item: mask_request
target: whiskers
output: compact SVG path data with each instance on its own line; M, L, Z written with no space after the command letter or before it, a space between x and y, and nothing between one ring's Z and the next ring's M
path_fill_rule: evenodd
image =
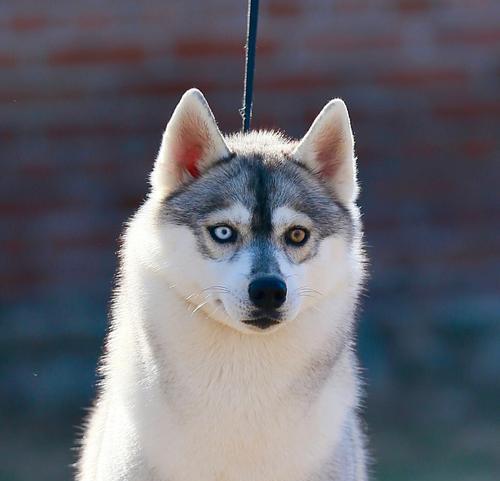
M324 295L323 293L315 289L307 287L304 287L294 290L298 297L305 297L314 300L321 299ZM316 305L311 303L308 307L319 314L323 314L323 310Z
M207 300L203 302L202 302L196 306L192 312L193 315L199 310L205 306L209 301Z
M302 288L297 288L294 293L300 297L302 297L319 298L323 296L323 293L315 289L307 287L300 287Z
M201 300L191 311L192 316L193 315L209 303L212 299L219 300L217 295L224 294L230 294L230 290L224 286L220 285L213 285L215 286L210 286L199 291L191 294L184 299L188 302L191 302ZM211 315L213 315L219 310L219 305L216 304L216 307L214 311Z
M214 291L215 292L230 293L230 290L224 286L220 285L216 285L205 288L201 291L204 292L210 292Z

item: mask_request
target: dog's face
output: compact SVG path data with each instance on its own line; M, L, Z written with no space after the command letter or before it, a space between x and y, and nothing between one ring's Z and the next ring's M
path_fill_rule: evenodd
M192 89L185 94L167 127L152 177L152 194L149 202L156 203L157 247L150 261L194 311L201 310L209 317L243 332L270 332L296 317L302 310L314 308L323 296L339 294L348 287L354 269L351 245L358 233L354 204L356 193L353 141L346 109L342 101L333 101L327 105L301 142L290 142L273 132L260 132L223 138L201 93Z

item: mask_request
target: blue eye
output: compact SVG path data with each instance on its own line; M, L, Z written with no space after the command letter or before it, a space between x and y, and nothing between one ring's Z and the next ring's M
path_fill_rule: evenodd
M220 225L216 226L209 227L209 231L212 237L216 242L221 243L232 243L236 241L237 236L237 232L231 227L227 225Z

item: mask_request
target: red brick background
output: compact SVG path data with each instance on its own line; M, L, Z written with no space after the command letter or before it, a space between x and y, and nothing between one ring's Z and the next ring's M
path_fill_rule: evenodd
M0 22L0 128L3 174L0 208L4 224L1 249L8 254L0 279L2 296L11 300L30 294L76 285L89 286L110 274L109 256L121 223L146 193L145 179L157 149L162 129L182 91L194 85L204 90L224 131L237 130L242 85L245 4L222 0L205 2L50 2L13 2L3 6ZM329 97L342 96L349 104L357 141L367 223L375 239L381 235L401 245L383 249L382 255L390 264L416 259L415 270L430 262L467 268L469 263L490 263L500 250L499 240L480 234L498 214L498 203L491 202L498 179L500 96L500 4L495 1L294 1L262 1L255 94L255 127L276 127L299 136ZM429 247L420 242L412 243L412 253L402 248L410 239L398 239L404 226L418 227L422 221L425 229L449 230L454 242Z
M371 261L371 277L361 317L360 345L368 383L368 405L378 414L384 409L393 417L380 433L410 419L431 429L433 438L457 426L477 430L492 423L469 417L497 406L500 398L500 308L498 274L500 267L500 2L496 0L261 0L253 126L278 128L300 137L327 100L342 96L350 109L358 155L367 248ZM104 330L106 307L116 263L115 253L123 224L145 196L148 176L166 123L182 92L195 85L204 91L223 132L238 130L242 91L246 3L228 0L188 1L76 1L18 0L0 3L0 303L0 378L0 407L18 420L27 412L39 419L59 418L66 427L80 418L79 408L90 400L95 361ZM459 459L494 459L488 440L477 458L476 446L452 445L471 436L455 431L443 442ZM490 480L478 467L466 478L467 467L461 467L453 480ZM23 479L21 461L3 479ZM415 469L410 479L433 479ZM54 481L61 473L45 472L46 478Z

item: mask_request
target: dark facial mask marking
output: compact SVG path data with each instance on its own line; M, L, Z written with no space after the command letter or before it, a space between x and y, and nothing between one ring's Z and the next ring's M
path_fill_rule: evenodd
M250 180L249 190L254 193L254 203L252 213L251 231L256 235L269 237L272 232L272 217L270 201L270 192L272 177L265 168L261 159L255 159Z
M331 193L315 175L295 162L288 160L258 156L244 157L236 155L234 157L217 163L200 177L192 182L181 187L165 199L162 214L167 221L179 225L186 225L193 231L203 256L215 258L210 252L211 246L206 244L207 240L204 234L206 216L217 210L229 207L239 201L252 213L251 222L252 243L255 243L256 253L253 257L254 261L253 272L279 271L279 267L272 253L272 212L282 205L307 214L313 220L313 226L319 240L340 231L351 237L355 227L348 209L336 202ZM313 256L317 249L312 249Z
M251 259L252 259L250 275L254 277L260 274L274 274L281 275L281 273L278 262L274 256L273 247L270 239L260 235L252 244L251 251Z

